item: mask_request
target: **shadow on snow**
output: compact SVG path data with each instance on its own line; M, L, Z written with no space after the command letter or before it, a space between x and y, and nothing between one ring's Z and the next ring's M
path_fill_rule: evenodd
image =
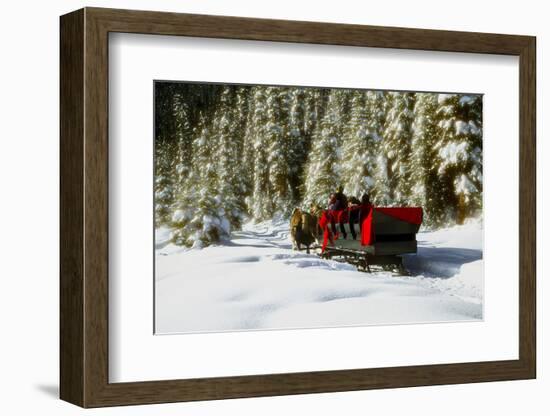
M473 249L448 247L418 247L418 254L407 255L403 255L405 267L413 274L422 274L426 276L447 278L453 276L458 273L462 265L482 259L482 251Z

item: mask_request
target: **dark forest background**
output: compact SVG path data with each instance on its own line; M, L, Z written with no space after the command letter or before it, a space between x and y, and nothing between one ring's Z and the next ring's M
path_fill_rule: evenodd
M325 207L329 196L341 184L346 195L359 197L366 191L376 206L423 206L425 215L424 225L432 228L463 223L467 218L480 215L482 203L482 95L397 92L342 89L155 82L155 225L171 227L175 244L199 247L224 239L247 220L259 221L287 217L296 205L308 209L313 203Z

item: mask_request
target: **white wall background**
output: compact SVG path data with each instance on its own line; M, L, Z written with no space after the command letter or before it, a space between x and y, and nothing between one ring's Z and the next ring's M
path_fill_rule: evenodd
M545 89L544 62L550 54L550 34L544 2L532 0L514 1L492 1L464 0L453 2L400 0L391 2L313 1L280 0L269 2L238 0L222 1L210 0L160 0L82 1L54 0L46 2L20 0L3 4L0 20L1 39L0 88L0 180L2 192L0 250L1 256L0 317L2 325L0 348L0 409L2 414L45 414L68 415L81 413L81 409L58 400L58 123L59 53L58 16L84 6L96 6L303 20L536 35L538 39L538 213L539 366L537 380L313 395L133 407L86 411L90 414L148 414L163 415L248 414L252 415L305 414L401 414L416 415L513 414L546 415L549 409L550 363L546 358L544 349L549 333L542 330L549 312L542 303L550 298L543 276L543 235L550 231L541 214L548 205L543 187L548 171L543 165L550 156L542 127L546 103L550 101L550 90Z

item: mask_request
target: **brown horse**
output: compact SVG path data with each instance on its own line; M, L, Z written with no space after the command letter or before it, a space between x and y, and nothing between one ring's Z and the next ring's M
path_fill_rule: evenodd
M323 231L320 225L319 226L319 222L324 211L324 210L320 205L316 204L312 204L311 207L310 211L315 220L316 228L315 237L317 244L320 244L320 241L322 237Z
M290 222L290 232L293 249L300 251L302 244L306 246L306 250L309 255L310 252L310 245L317 241L318 227L318 222L315 216L303 211L299 208L295 208L292 214Z

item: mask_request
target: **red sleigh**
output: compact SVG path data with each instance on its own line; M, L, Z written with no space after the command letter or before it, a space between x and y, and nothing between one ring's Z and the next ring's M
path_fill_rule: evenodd
M322 231L323 239L321 250L321 256L327 258L333 258L355 264L358 268L370 271L370 265L379 265L386 268L391 268L396 266L403 272L402 255L417 252L416 235L422 222L423 212L421 207L374 207L370 205L361 205L348 209L335 211L328 210L324 211L319 221L319 225Z

